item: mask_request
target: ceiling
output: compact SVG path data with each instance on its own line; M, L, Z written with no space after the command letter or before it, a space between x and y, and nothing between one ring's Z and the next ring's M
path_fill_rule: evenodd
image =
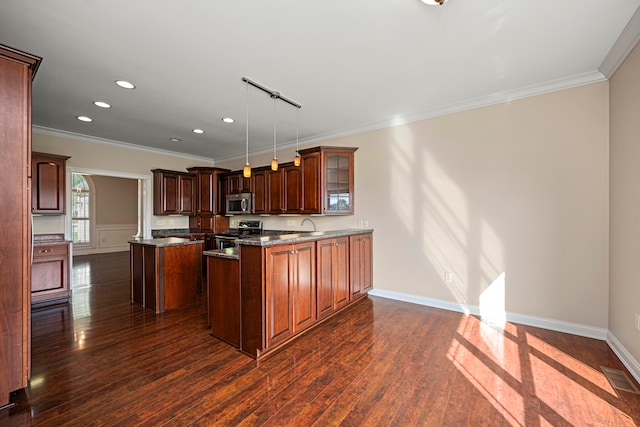
M607 79L638 39L638 0L548 0L526 1L502 0L451 0L442 6L426 6L418 0L325 0L317 3L298 0L109 0L1 0L0 5L0 43L44 57L33 86L33 125L40 131L92 137L220 161L244 156L247 106L249 110L249 146L252 153L272 150L275 122L278 147L295 145L297 128L301 144L321 140L601 80ZM298 118L296 108L253 87L248 88L241 78L246 77L301 105ZM121 89L113 83L120 78L136 84L133 90ZM113 108L100 109L92 101L107 101ZM78 115L91 116L92 123L79 122ZM236 119L232 125L221 122L223 116ZM191 132L194 127L206 131L201 136Z

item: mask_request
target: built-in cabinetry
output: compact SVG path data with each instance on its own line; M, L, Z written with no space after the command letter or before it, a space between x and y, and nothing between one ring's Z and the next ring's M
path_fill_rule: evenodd
M351 232L346 235L287 244L277 244L266 247L240 244L240 317L240 350L252 356L258 358L283 344L318 322L329 317L364 296L371 287L371 254L372 233ZM208 281L215 280L215 272L209 272ZM235 292L235 286L227 287Z
M32 304L40 303L69 298L69 277L70 241L65 241L62 235L36 235L34 241L31 284L31 300Z
M0 243L0 311L2 319L0 323L0 409L11 404L10 393L27 386L30 375L30 328L31 220L31 83L42 58L0 45L0 130L0 146L2 150L0 157L0 217L3 222Z
M317 266L318 306L318 317L323 318L331 314L343 306L349 303L350 299L349 274L349 254L348 237L337 237L339 238L321 240L317 242L318 260Z
M51 154L33 152L31 157L32 195L32 213L37 214L52 214L61 215L65 213L66 171L66 161L70 157Z
M354 154L357 148L353 147L316 147L299 151L302 158L301 166L302 170L303 196L302 213L308 214L345 215L353 214L354 208Z
M316 284L315 275L316 249L315 242L305 242L297 244L281 245L267 248L265 252L265 299L266 329L265 333L266 347L270 348L287 340L295 334L314 324L317 318L316 313Z
M297 167L292 163L282 163L277 171L273 171L267 166L252 169L252 178L244 178L240 170L221 175L220 193L222 201L225 195L240 192L254 192L254 214L306 214L351 215L354 211L354 154L357 148L353 147L315 147L299 151L302 157L301 166Z
M159 169L152 170L154 181L154 215L195 215L196 209L196 178L194 174L189 173Z
M372 263L373 253L372 243L373 237L371 232L365 234L361 234L349 236L350 266L350 282L351 298L354 299L358 298L373 288L373 265Z
M178 238L163 238L157 239L130 241L131 293L131 300L158 313L175 308L195 303L198 291L201 287L202 257L202 250L203 240L190 240Z
M207 232L211 233L219 231L222 228L226 229L228 221L223 218L217 217L222 204L219 198L219 182L218 175L229 170L224 169L207 167L194 167L186 169L195 176L195 215L191 216L189 222L190 229L197 232ZM221 225L216 223L221 221L225 224Z

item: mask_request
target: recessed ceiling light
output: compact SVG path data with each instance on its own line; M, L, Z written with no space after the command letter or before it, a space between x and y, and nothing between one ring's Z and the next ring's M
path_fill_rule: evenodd
M205 133L204 130L200 129L193 129L193 132L197 134L203 134Z
M170 141L175 142L179 142L182 140L178 138L169 138Z
M111 108L111 105L105 102L101 101L95 101L94 104L95 105L101 108L105 108L106 109Z
M121 80L114 82L119 86L126 89L134 89L135 87L135 85L127 81Z
M76 118L81 121L86 122L90 122L94 121L89 117L85 116L77 116Z
M228 117L224 117L223 119L222 117L222 121L226 123L233 123L236 121L232 118Z
M420 0L425 4L434 6L436 5L440 5L444 4L447 0Z

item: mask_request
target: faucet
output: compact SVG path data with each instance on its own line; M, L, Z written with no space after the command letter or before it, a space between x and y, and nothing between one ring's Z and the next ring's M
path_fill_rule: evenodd
M300 226L304 225L307 221L311 222L311 223L313 226L313 230L314 232L317 231L316 228L316 226L312 219L308 218L306 218L302 220Z

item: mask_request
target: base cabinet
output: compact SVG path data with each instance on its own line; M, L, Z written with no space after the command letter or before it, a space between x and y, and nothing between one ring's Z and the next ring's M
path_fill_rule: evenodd
M198 291L201 287L202 255L203 240L195 240L184 244L168 245L154 244L151 240L146 243L131 243L130 249L131 283L131 300L157 313L191 304L196 301Z
M70 242L66 242L57 243L35 244L33 251L34 252L32 265L31 298L32 303L40 303L51 300L55 300L69 297L69 270Z
M318 250L317 276L318 296L318 318L324 318L345 305L350 301L349 281L349 263L348 240L347 236L338 238L321 240L317 242Z
M371 287L371 232L303 242L265 247L246 245L240 245L240 350L249 355L259 358L281 346L312 326L338 312L365 295ZM350 250L350 237L358 249ZM359 286L357 292L352 291L352 282ZM367 236L363 240L358 236Z
M265 287L266 309L266 347L270 348L288 339L294 334L312 325L316 321L315 286L315 242L307 242L298 244L277 246L266 249L266 276Z
M373 286L372 279L373 275L372 268L372 243L373 237L371 233L356 235L349 237L350 263L350 277L351 299L356 299L366 294Z

